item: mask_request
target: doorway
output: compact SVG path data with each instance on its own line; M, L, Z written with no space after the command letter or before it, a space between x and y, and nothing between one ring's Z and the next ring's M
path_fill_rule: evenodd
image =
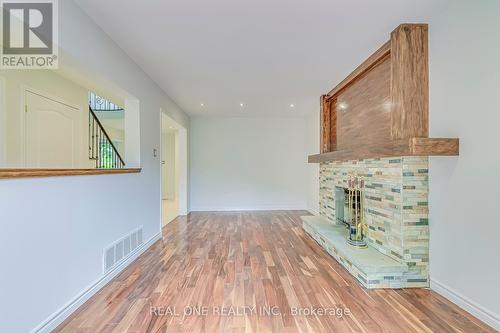
M164 113L162 111L161 115L162 119L161 142L161 195L162 227L175 220L178 216L187 215L187 130Z

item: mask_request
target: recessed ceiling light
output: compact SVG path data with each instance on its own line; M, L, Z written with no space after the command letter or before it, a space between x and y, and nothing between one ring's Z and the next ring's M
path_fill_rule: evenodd
M296 106L294 104L290 104L290 107L293 108Z
M203 103L200 104L202 108L203 107L206 105Z
M244 107L244 104L242 103L240 103L240 107Z

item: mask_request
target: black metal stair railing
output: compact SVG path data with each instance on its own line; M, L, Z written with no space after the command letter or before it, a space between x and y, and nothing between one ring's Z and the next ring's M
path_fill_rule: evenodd
M124 168L125 164L122 158L95 113L89 105L89 159L94 160L98 169L117 169Z

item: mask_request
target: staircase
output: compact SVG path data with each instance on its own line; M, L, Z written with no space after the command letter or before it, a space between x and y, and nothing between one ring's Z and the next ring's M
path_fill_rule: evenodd
M89 159L95 160L95 168L100 169L120 169L125 167L125 164L123 160L115 146L96 115L92 107L93 103L91 97L89 108ZM98 108L98 111L110 111L99 108ZM110 103L109 107L116 107L115 105ZM113 108L111 111L115 111L122 110ZM97 106L96 102L93 106Z

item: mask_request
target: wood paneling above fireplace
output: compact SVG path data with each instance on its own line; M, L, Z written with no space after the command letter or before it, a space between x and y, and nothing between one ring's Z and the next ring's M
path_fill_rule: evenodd
M368 144L372 142L387 142L391 140L391 114L390 110L391 94L390 90L391 86L391 63L388 58L363 76L349 87L341 92L332 99L335 106L335 111L337 115L337 150L350 150L355 149L360 145Z
M428 55L428 26L424 24L402 24L392 32L390 40L386 43L338 85L326 95L321 97L321 154L309 156L309 162L314 163L337 160L358 159L397 156L459 155L459 139L433 139L428 137L429 108Z

